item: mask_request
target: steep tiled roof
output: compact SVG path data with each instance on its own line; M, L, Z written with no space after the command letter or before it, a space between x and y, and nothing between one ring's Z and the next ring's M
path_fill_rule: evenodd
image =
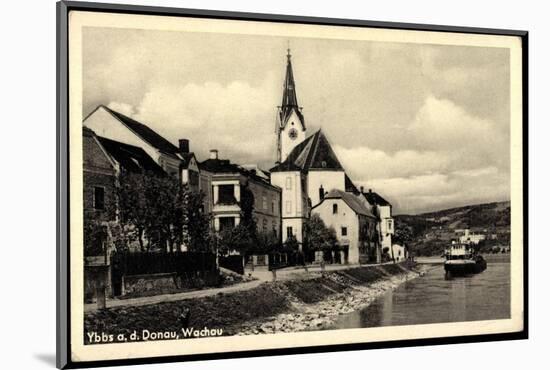
M345 188L346 192L349 192L359 196L360 192L349 177L348 176L346 173L345 178Z
M148 172L152 172L159 175L164 175L165 173L161 167L141 148L98 136L98 140L112 158L113 158L125 169L130 172L137 173Z
M147 126L123 114L104 106L105 109L144 140L157 149L166 154L172 155L176 157L179 152L178 148L153 130Z
M355 213L372 218L376 218L374 214L371 211L369 205L364 198L359 195L355 195L351 193L340 190L333 189L325 196L321 204L328 199L342 199ZM318 205L313 208L319 207Z
M342 171L344 170L322 130L318 130L317 132L307 138L293 149L285 161L271 169L271 172L279 172L299 169L304 172L317 169L322 170L333 170Z
M364 192L363 194L370 204L373 205L375 204L381 206L391 206L391 204L386 200L378 194L369 190L369 192Z

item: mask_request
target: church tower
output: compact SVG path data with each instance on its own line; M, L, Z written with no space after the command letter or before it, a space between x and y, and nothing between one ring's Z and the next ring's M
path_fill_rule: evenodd
M277 160L279 163L284 162L294 147L303 141L306 136L306 128L303 115L297 101L296 90L292 67L290 49L287 49L287 60L286 73L284 85L282 103L278 110L277 125Z

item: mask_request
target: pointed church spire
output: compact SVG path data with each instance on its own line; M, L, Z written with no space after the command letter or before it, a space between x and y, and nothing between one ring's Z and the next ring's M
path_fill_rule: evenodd
M298 108L298 104L296 94L295 84L292 67L291 58L290 47L287 50L287 61L286 74L283 93L283 97L281 107L283 111L289 110L293 107Z
M291 116L292 112L295 112L298 116L303 130L305 130L305 125L304 118L302 114L301 109L298 104L296 92L296 87L294 79L291 58L291 51L289 47L287 50L287 63L285 80L284 85L282 103L279 110L280 118L280 123L283 128L286 124L287 119Z
M304 140L306 131L305 122L301 109L298 105L296 94L296 88L293 73L291 58L290 47L287 50L287 63L282 102L281 106L278 107L277 138L277 162L282 162L288 155L293 147L294 147Z

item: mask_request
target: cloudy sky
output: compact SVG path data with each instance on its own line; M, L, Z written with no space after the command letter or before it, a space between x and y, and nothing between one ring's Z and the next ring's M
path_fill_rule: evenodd
M199 160L206 159L210 148L220 149L220 156L241 164L258 163L265 168L272 167L275 156L275 126L276 106L280 104L285 70L287 44L290 43L299 103L303 108L308 134L322 128L355 183L377 191L393 203L395 213L416 213L468 204L510 199L510 89L508 49L452 46L293 38L98 28L86 28L83 34L83 115L88 115L98 104L104 104L147 124L176 144L178 138L188 138Z

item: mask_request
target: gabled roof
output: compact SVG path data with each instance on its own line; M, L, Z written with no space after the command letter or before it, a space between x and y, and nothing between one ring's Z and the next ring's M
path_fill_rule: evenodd
M136 173L151 172L160 175L165 175L165 173L161 167L141 148L98 136L99 141L108 154L118 162L120 166L130 172Z
M387 206L391 206L391 203L390 203L377 193L373 192L370 189L368 192L364 192L363 194L364 196L371 205Z
M372 212L369 205L364 198L359 195L355 195L351 193L340 190L333 189L324 197L323 201L314 207L315 208L322 204L327 200L332 199L341 199L357 214L373 218L377 218Z
M274 167L269 171L273 172L294 171L300 170L306 172L313 170L325 170L344 171L344 170L326 137L322 131L318 130L317 132L307 138L293 149L284 162Z
M116 173L116 163L114 160L100 142L98 137L93 130L86 126L82 126L83 144L83 167L87 170L102 169L111 172L114 176ZM94 153L94 143L97 150L104 155L101 157L97 156L97 152Z
M196 158L193 151L188 153L179 153L180 157L182 158L182 162L180 164L180 169L187 169L192 159L193 159L194 157L196 162ZM198 161L197 164L198 166Z
M176 146L171 143L146 125L139 122L125 115L105 106L101 106L107 111L114 116L136 134L152 146L164 153L178 158L179 150Z

